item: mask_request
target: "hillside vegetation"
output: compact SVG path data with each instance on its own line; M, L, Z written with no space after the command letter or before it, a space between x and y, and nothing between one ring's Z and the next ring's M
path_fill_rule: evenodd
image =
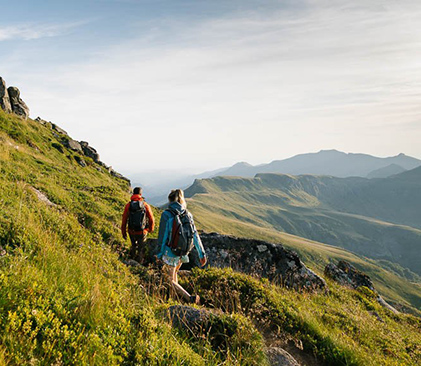
M0 252L0 363L13 365L32 364L48 365L57 364L97 365L138 364L190 364L194 365L217 364L224 360L230 364L227 356L194 343L164 322L159 312L161 305L146 294L139 282L120 261L116 251L124 251L125 244L120 237L119 228L122 210L129 197L127 182L114 177L88 158L84 157L88 166L82 167L78 162L82 156L61 146L62 137L49 128L31 120L26 121L0 111ZM233 362L257 357L248 355L244 346L243 355L232 356ZM253 327L244 319L240 321L253 332ZM262 352L258 344L253 352Z
M122 208L129 197L127 181L111 175L102 165L63 146L65 136L58 134L47 125L0 112L0 297L0 365L267 365L265 346L282 345L304 360L310 359L312 365L375 365L418 364L421 359L420 319L410 315L394 314L379 306L368 289L349 290L329 282L330 293L314 293L298 292L274 285L267 281L226 270L196 270L183 280L186 287L191 288L202 296L205 306L215 310L213 328L198 337L172 327L163 314L170 305L179 303L176 299L170 299L157 269L137 267L131 270L122 263L127 245L120 237L119 228ZM329 254L313 246L306 259L323 257ZM329 247L333 258L337 248ZM86 167L79 164L83 157Z
M419 275L406 268L409 264L414 271L419 271L418 263L420 262L419 247L421 240L420 230L412 228L383 222L370 218L327 209L330 202L325 197L328 190L343 190L342 179L330 177L322 177L306 176L298 177L270 174L262 174L254 178L217 177L212 179L197 180L185 193L189 197L189 207L195 215L196 222L204 231L215 231L227 234L250 237L280 243L299 252L305 260L321 271L327 263L333 259L342 259L350 261L372 277L379 289L387 299L421 308L421 291ZM337 246L367 255L378 259L374 260L363 258L337 247ZM351 180L359 183L360 178L345 179L348 189L352 190ZM334 244L336 247L325 245L320 243ZM306 237L314 240L306 240L302 237Z

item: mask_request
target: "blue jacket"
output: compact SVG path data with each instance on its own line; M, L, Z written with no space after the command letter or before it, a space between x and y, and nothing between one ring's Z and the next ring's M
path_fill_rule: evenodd
M169 211L170 210L165 210L161 216L159 230L158 241L158 245L161 249L157 256L161 259L164 255L170 258L180 258L184 262L188 261L188 255L182 257L176 256L168 245L171 235L173 224L174 218L174 214ZM193 222L194 232L194 245L198 253L200 259L205 258L205 251L202 243L196 228L193 221L193 218L190 212L188 214ZM180 213L181 213L185 210L182 205L177 202L172 202L168 207Z

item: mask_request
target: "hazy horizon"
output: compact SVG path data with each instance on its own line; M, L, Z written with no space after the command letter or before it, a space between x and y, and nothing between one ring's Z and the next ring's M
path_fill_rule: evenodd
M23 0L18 6L4 6L0 35L0 74L8 84L18 86L31 111L31 118L40 117L60 125L75 139L89 141L99 152L103 161L125 174L165 171L193 174L230 166L242 160L255 165L288 158L298 154L334 149L345 152L362 153L383 157L404 154L421 159L421 113L419 101L421 96L421 35L418 19L421 15L421 3L411 0L399 2L378 0L349 2L309 1L186 1L106 0L63 2Z

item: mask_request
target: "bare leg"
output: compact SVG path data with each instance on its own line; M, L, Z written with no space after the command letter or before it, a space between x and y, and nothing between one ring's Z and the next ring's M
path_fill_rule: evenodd
M177 294L182 296L186 301L190 301L190 295L178 282L177 273L180 267L181 267L181 263L175 267L172 266L168 266L168 276L173 288Z

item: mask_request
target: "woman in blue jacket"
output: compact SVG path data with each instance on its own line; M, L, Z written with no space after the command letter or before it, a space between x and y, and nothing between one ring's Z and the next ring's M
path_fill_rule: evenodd
M186 204L184 197L184 193L181 189L177 189L171 191L168 197L169 203L169 208L162 213L160 223L158 241L158 247L160 247L160 251L157 256L160 259L164 262L164 269L176 293L180 295L186 300L190 302L199 304L201 298L197 295L190 295L178 282L177 274L182 264L190 262L189 261L188 255L180 256L175 255L169 245L172 235L172 231L174 220L176 216L182 214L186 211L192 224L193 232L193 242L199 256L201 266L205 265L207 260L204 248L194 223L191 213L186 210Z

